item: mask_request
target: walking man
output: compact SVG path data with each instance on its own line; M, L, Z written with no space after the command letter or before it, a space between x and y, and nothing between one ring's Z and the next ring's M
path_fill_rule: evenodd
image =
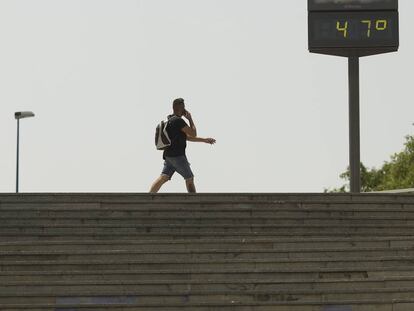
M196 190L194 182L194 176L186 156L186 151L187 141L208 143L212 145L216 143L216 140L212 138L203 138L197 137L197 131L191 113L186 110L185 107L184 99L179 98L174 100L173 105L173 114L168 117L168 122L167 131L171 141L171 145L163 152L164 166L161 175L153 184L150 190L150 193L157 193L165 183L170 180L175 172L178 172L185 180L188 193L196 193ZM187 118L189 125L181 118Z

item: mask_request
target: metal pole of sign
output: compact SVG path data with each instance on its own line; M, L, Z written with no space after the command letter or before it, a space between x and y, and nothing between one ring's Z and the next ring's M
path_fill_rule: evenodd
M350 149L349 153L350 159L350 189L351 193L361 193L361 183L360 160L360 93L359 70L359 56L352 56L348 58L349 80L349 117Z
M15 112L15 118L17 121L17 145L16 164L16 193L19 193L19 152L20 126L20 119L21 119L33 117L36 115L33 112L29 111L21 111L19 112Z
M17 119L17 150L16 167L16 193L19 193L19 121L21 120Z

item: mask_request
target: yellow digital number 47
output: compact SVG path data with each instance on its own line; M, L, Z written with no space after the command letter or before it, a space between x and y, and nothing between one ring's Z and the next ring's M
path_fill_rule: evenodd
M337 29L338 31L342 31L343 33L344 38L347 38L348 30L348 21L345 21L345 22L344 26L341 26L341 22L339 21L337 21Z

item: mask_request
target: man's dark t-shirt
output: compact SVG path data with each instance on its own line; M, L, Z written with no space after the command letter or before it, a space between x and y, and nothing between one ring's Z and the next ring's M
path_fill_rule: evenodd
M184 156L187 143L187 135L181 130L187 125L185 121L180 117L176 116L170 116L169 119L167 129L168 134L171 140L171 145L164 151L163 158L168 157L173 157Z

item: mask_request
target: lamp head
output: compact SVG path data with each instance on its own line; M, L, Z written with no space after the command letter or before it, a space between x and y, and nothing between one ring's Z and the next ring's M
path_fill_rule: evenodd
M15 112L15 119L19 120L20 119L33 117L36 115L33 112L29 111L24 111L22 112Z

